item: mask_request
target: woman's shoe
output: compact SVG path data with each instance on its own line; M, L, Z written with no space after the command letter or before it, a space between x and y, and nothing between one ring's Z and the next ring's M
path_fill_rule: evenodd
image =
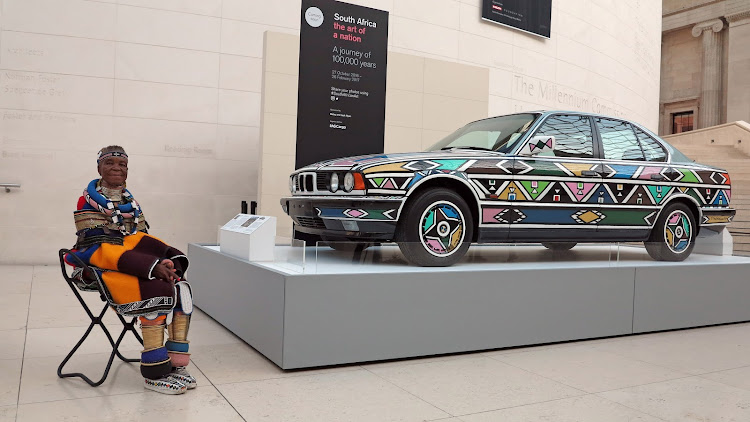
M178 380L173 378L169 374L159 379L155 380L144 378L145 388L151 390L164 394L175 395L186 393L187 386Z
M187 389L193 389L197 387L197 382L195 378L189 374L185 367L173 367L172 372L169 374L167 376L185 385Z

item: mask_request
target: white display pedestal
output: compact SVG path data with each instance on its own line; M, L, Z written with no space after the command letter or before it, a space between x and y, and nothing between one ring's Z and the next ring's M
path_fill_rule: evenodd
M706 228L703 228L698 236L692 253L709 255L726 256L731 256L733 253L733 239L728 229L725 228L719 232L714 231Z
M562 258L540 246L515 246L471 247L469 259L446 269L406 266L395 244L368 248L364 255L380 257L367 262L326 247L308 248L308 261L303 271L289 271L277 262L256 263L226 255L213 246L190 244L188 251L191 265L189 276L197 306L280 367L290 369L474 351L711 325L750 320L750 278L750 258L693 254L684 262L659 262L651 260L642 247L577 246Z
M234 257L256 262L274 260L274 249L276 233L276 217L243 214L239 214L219 229L219 243L221 252Z

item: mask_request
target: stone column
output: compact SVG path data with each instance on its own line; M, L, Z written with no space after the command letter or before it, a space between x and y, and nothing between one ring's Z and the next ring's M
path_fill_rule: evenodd
M750 122L750 55L747 51L750 47L750 8L747 4L748 10L726 15L726 19L728 23L728 59L727 82L727 122L742 120Z
M692 36L697 37L702 36L703 55L702 66L702 81L700 107L698 123L698 128L704 128L720 124L721 109L722 63L722 41L720 33L724 27L724 23L720 18L696 24L692 30Z

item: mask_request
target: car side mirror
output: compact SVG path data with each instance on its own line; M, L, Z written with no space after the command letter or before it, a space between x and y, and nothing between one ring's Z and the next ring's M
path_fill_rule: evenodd
M553 151L555 147L555 136L543 136L535 136L528 141L522 148L519 153L520 155L527 156L533 156L542 153L542 152Z

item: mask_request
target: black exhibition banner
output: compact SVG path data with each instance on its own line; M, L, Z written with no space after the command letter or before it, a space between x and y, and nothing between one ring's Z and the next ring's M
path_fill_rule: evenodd
M356 155L382 153L385 128L385 101L388 23L388 12L331 0L303 0L301 12L296 160L296 168L327 159Z
M545 37L550 39L551 5L552 0L483 0L482 13L482 18L497 23L513 27L527 32Z

